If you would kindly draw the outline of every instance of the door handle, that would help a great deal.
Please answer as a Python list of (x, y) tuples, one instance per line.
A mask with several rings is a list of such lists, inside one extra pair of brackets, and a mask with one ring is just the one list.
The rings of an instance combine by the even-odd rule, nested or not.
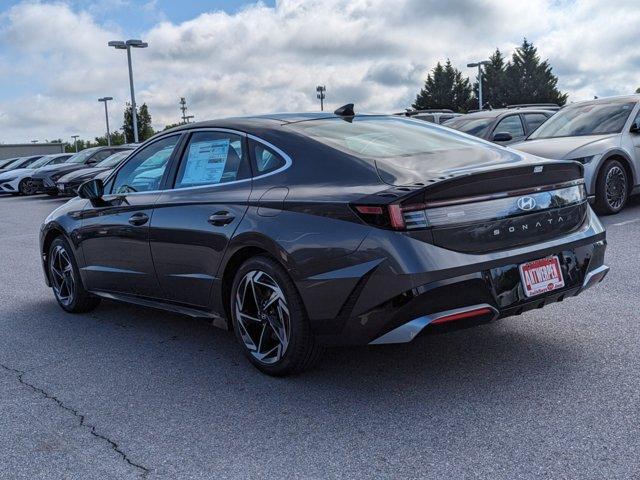
[(147, 223), (149, 219), (148, 215), (147, 215), (143, 213), (134, 213), (129, 219), (129, 223), (134, 226), (141, 226)]
[(220, 211), (213, 214), (209, 217), (208, 222), (209, 223), (215, 226), (224, 226), (232, 222), (236, 218), (227, 211)]

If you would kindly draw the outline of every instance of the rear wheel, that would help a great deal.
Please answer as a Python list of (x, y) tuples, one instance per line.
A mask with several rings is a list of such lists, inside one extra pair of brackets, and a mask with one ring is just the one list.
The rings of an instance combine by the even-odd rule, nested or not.
[(58, 237), (52, 243), (49, 251), (48, 260), (48, 268), (51, 285), (58, 304), (66, 311), (72, 313), (80, 313), (87, 312), (96, 308), (100, 304), (100, 299), (87, 292), (83, 286), (75, 258), (69, 245), (63, 237)]
[(596, 189), (595, 208), (598, 213), (605, 215), (616, 214), (625, 206), (629, 195), (629, 182), (626, 170), (620, 161), (613, 159), (606, 162), (601, 168), (597, 178)]
[(266, 257), (259, 256), (246, 261), (236, 273), (233, 284), (231, 298), (231, 314), (236, 337), (248, 359), (262, 372), (274, 376), (283, 376), (300, 372), (312, 367), (318, 360), (322, 350), (313, 336), (302, 301), (289, 275), (278, 263)]

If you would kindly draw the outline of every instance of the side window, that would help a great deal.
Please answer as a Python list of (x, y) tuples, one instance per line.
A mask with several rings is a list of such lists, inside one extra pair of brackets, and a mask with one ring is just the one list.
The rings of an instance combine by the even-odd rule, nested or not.
[(494, 134), (499, 133), (510, 133), (514, 138), (524, 136), (524, 130), (519, 115), (509, 115), (501, 120), (495, 128), (494, 130)]
[(286, 162), (280, 155), (268, 147), (258, 142), (251, 141), (256, 165), (256, 176), (265, 174), (276, 170), (284, 166)]
[(179, 167), (174, 188), (181, 188), (212, 185), (245, 179), (250, 177), (250, 169), (244, 146), (244, 137), (228, 133), (211, 131), (212, 132), (195, 132), (191, 137)]
[(68, 160), (69, 157), (59, 157), (55, 159), (50, 163), (51, 165), (63, 163), (67, 160)]
[(548, 118), (547, 116), (541, 113), (525, 113), (524, 115), (525, 121), (528, 126), (530, 132), (538, 128), (541, 124), (545, 122)]
[(175, 147), (179, 140), (180, 135), (173, 135), (157, 141), (151, 144), (126, 161), (122, 168), (119, 169), (113, 182), (111, 192), (117, 194), (123, 194), (133, 192), (151, 191), (159, 189), (161, 180), (167, 167), (169, 159)]

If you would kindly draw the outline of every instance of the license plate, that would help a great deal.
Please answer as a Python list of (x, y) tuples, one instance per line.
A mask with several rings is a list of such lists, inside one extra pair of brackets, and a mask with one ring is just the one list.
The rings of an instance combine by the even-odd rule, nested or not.
[(522, 264), (519, 267), (522, 285), (524, 292), (527, 297), (531, 297), (562, 288), (565, 284), (563, 278), (559, 260), (557, 256), (552, 256), (545, 258), (536, 260)]

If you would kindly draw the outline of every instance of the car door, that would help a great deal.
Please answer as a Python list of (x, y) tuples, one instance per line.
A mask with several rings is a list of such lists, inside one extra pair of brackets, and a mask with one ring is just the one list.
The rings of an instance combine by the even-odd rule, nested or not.
[(180, 133), (160, 138), (144, 147), (124, 162), (106, 184), (103, 199), (89, 204), (83, 211), (83, 217), (78, 237), (85, 264), (81, 269), (87, 289), (152, 297), (161, 296), (151, 256), (149, 241), (149, 223), (153, 214), (153, 207), (160, 195), (160, 189), (174, 151), (181, 138)]
[(171, 188), (163, 191), (157, 202), (151, 223), (150, 240), (152, 255), (159, 281), (165, 299), (198, 307), (210, 306), (211, 289), (218, 273), (218, 268), (229, 241), (246, 212), (251, 191), (251, 170), (246, 145), (246, 136), (242, 133), (212, 129), (196, 131), (192, 133), (182, 152), (180, 162), (176, 162)]
[(498, 122), (495, 127), (490, 138), (493, 140), (496, 134), (501, 133), (509, 133), (512, 137), (510, 141), (498, 142), (502, 145), (508, 144), (523, 140), (525, 137), (525, 131), (519, 114), (515, 114), (507, 115)]

